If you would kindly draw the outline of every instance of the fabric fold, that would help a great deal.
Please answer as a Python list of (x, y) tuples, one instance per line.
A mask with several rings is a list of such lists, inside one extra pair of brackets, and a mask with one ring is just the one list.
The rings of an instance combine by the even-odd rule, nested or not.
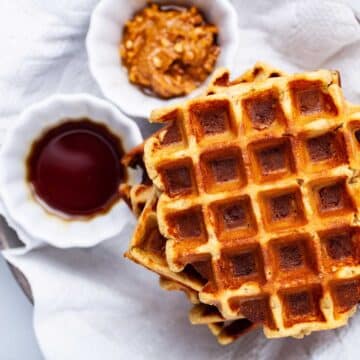
[[(260, 331), (256, 331), (226, 348), (218, 346), (205, 327), (191, 326), (187, 318), (189, 306), (182, 294), (167, 293), (159, 289), (156, 276), (124, 259), (123, 253), (127, 247), (134, 225), (134, 219), (129, 219), (126, 229), (120, 236), (89, 249), (56, 249), (28, 237), (18, 228), (18, 235), (25, 244), (24, 248), (3, 251), (5, 258), (23, 272), (30, 282), (34, 297), (34, 327), (41, 348), (46, 359), (160, 359), (166, 357), (173, 359), (237, 359), (241, 357), (259, 359), (353, 359), (359, 356), (357, 341), (360, 334), (360, 314), (354, 315), (349, 326), (338, 330), (314, 334), (302, 340), (286, 339), (267, 341)], [(57, 1), (39, 0), (14, 0), (3, 4), (0, 14), (0, 94), (2, 101), (0, 111), (0, 140), (7, 129), (25, 107), (53, 93), (85, 92), (101, 96), (97, 85), (92, 78), (87, 67), (87, 57), (84, 43), (91, 12), (97, 0), (61, 0)], [(351, 101), (360, 103), (360, 8), (357, 1), (311, 0), (268, 1), (258, 0), (233, 0), (238, 12), (240, 41), (234, 74), (239, 74), (260, 59), (289, 72), (326, 68), (337, 69), (341, 72), (345, 96)], [(152, 127), (144, 122), (138, 121), (143, 133), (148, 134)], [(7, 211), (0, 206), (0, 213)]]

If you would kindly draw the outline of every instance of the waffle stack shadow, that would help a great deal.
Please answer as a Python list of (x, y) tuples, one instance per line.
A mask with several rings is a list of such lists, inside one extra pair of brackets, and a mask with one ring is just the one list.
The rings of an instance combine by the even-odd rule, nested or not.
[(290, 75), (258, 63), (254, 68), (232, 82), (227, 70), (218, 70), (208, 88), (206, 95), (169, 108), (152, 112), (151, 121), (165, 123), (165, 127), (147, 140), (144, 145), (144, 162), (150, 179), (146, 204), (141, 214), (127, 257), (161, 275), (161, 285), (168, 290), (183, 290), (195, 305), (190, 314), (191, 323), (207, 324), (223, 345), (229, 343), (250, 330), (262, 325), (266, 337), (303, 336), (317, 330), (333, 329), (346, 324), (360, 299), (359, 234), (360, 107), (344, 101), (338, 72), (324, 70)]

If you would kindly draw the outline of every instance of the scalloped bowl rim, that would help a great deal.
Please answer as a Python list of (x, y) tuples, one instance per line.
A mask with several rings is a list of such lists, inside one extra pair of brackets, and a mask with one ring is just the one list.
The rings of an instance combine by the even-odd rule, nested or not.
[[(197, 96), (203, 93), (209, 78), (202, 85), (187, 96), (179, 97), (169, 100), (147, 96), (136, 86), (130, 83), (128, 79), (127, 70), (122, 66), (118, 50), (122, 35), (121, 30), (126, 20), (132, 17), (134, 12), (146, 6), (147, 0), (101, 0), (92, 13), (86, 41), (90, 71), (98, 84), (104, 96), (113, 102), (127, 115), (146, 119), (150, 114), (151, 110), (179, 102), (187, 98)], [(232, 71), (238, 44), (238, 37), (237, 14), (232, 4), (227, 0), (174, 0), (170, 3), (187, 4), (192, 4), (200, 8), (211, 22), (220, 28), (219, 40), (221, 51), (216, 67), (228, 67)], [(169, 3), (169, 1), (156, 0), (155, 2), (162, 2)]]
[(131, 213), (124, 201), (119, 201), (106, 213), (87, 220), (65, 220), (48, 212), (33, 198), (29, 185), (26, 180), (26, 168), (25, 163), (32, 143), (45, 130), (60, 124), (68, 119), (76, 120), (86, 117), (95, 122), (107, 125), (112, 132), (120, 135), (125, 152), (142, 142), (142, 136), (138, 127), (135, 122), (124, 115), (114, 106), (106, 101), (87, 94), (76, 94), (74, 95), (54, 95), (45, 100), (31, 106), (22, 113), (14, 125), (8, 131), (0, 151), (0, 163), (5, 171), (0, 172), (0, 194), (7, 214), (17, 226), (31, 237), (61, 248), (74, 247), (87, 247), (95, 245), (120, 233), (124, 228)]

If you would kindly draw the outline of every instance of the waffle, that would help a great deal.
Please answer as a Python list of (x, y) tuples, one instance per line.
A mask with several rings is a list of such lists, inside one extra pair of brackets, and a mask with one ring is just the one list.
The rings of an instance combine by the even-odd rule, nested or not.
[[(196, 268), (189, 269), (183, 274), (172, 274), (167, 265), (164, 252), (159, 250), (163, 245), (164, 240), (159, 232), (157, 224), (155, 209), (157, 200), (157, 196), (154, 188), (146, 182), (147, 177), (145, 173), (141, 184), (121, 186), (120, 193), (136, 217), (141, 217), (138, 224), (132, 244), (125, 256), (159, 274), (161, 274), (159, 283), (161, 288), (168, 291), (182, 291), (194, 306), (189, 313), (189, 319), (192, 325), (206, 325), (220, 344), (227, 345), (233, 342), (256, 327), (255, 325), (246, 319), (241, 319), (226, 323), (216, 307), (200, 304), (198, 292), (192, 288), (199, 289), (205, 280), (195, 281), (194, 280), (203, 278)], [(138, 147), (126, 156), (125, 165), (134, 167), (142, 166), (142, 147)], [(164, 274), (170, 276), (171, 278), (165, 277)]]
[(129, 250), (125, 256), (136, 262), (161, 275), (160, 278), (160, 285), (164, 290), (173, 291), (183, 291), (187, 296), (191, 303), (196, 304), (190, 312), (189, 318), (191, 323), (197, 325), (207, 325), (220, 344), (226, 345), (231, 343), (240, 337), (253, 329), (256, 326), (248, 320), (242, 319), (227, 323), (215, 307), (203, 304), (199, 304), (198, 292), (194, 288), (199, 290), (206, 282), (197, 271), (202, 271), (202, 268), (190, 267), (181, 273), (172, 273), (169, 269), (166, 262), (163, 246), (164, 246), (164, 239), (159, 232), (156, 219), (156, 214), (154, 210), (157, 200), (156, 196), (152, 196), (149, 200), (140, 216), (137, 228), (133, 238), (133, 242)]
[(143, 184), (136, 184), (132, 185), (128, 184), (121, 184), (119, 190), (120, 196), (127, 204), (129, 208), (138, 219), (143, 210), (147, 201), (151, 195), (152, 191), (152, 186), (147, 185)]
[(257, 62), (254, 66), (235, 79), (230, 81), (230, 73), (228, 69), (224, 68), (220, 68), (215, 71), (208, 85), (206, 90), (205, 95), (210, 95), (223, 92), (231, 87), (235, 85), (249, 83), (255, 83), (264, 81), (270, 78), (274, 78), (286, 76), (287, 74), (283, 71), (263, 62)]
[(170, 291), (182, 291), (186, 296), (192, 304), (194, 304), (198, 305), (200, 302), (198, 296), (198, 292), (185, 285), (177, 281), (172, 280), (163, 276), (160, 276), (159, 281), (160, 286), (163, 290)]
[(233, 321), (226, 322), (216, 307), (199, 303), (198, 293), (191, 289), (175, 281), (160, 277), (160, 285), (164, 290), (171, 291), (183, 291), (194, 305), (189, 314), (189, 319), (192, 325), (206, 325), (221, 345), (228, 345), (258, 327), (258, 323), (254, 323), (244, 318), (237, 319)]
[[(163, 269), (157, 272), (172, 276), (169, 272), (163, 251), (158, 249), (162, 247), (163, 240), (157, 226), (156, 215), (154, 211), (154, 205), (157, 200), (156, 194), (154, 188), (148, 184), (141, 183), (132, 185), (127, 184), (121, 186), (119, 190), (122, 197), (126, 202), (136, 217), (142, 216), (139, 222), (143, 227), (137, 229), (137, 234), (134, 238), (138, 240), (134, 242), (134, 248), (130, 249), (126, 256), (137, 262), (148, 265), (153, 272), (155, 267), (155, 269)], [(194, 268), (192, 273), (187, 274), (184, 276), (175, 274), (176, 281), (160, 275), (160, 287), (165, 290), (170, 291), (182, 291), (188, 298), (192, 304), (196, 304), (190, 312), (190, 320), (192, 324), (201, 325), (207, 325), (212, 333), (217, 339), (219, 343), (228, 344), (234, 341), (247, 332), (246, 323), (241, 327), (233, 325), (229, 330), (229, 325), (225, 324), (224, 320), (216, 308), (208, 305), (199, 304), (198, 292), (183, 284), (184, 283), (194, 287), (199, 287), (199, 283), (191, 281), (196, 272)], [(142, 161), (139, 161), (139, 156), (142, 156), (142, 149), (139, 147), (127, 155), (124, 163), (128, 166), (141, 166)], [(146, 173), (142, 182), (147, 183), (146, 178)], [(136, 249), (138, 245), (140, 250)]]
[[(120, 193), (136, 216), (139, 217), (143, 210), (147, 201), (149, 201), (148, 205), (139, 220), (128, 250), (125, 256), (150, 270), (155, 272), (162, 276), (161, 286), (167, 290), (181, 290), (185, 292), (191, 300), (193, 298), (192, 291), (198, 292), (208, 280), (207, 276), (209, 272), (207, 268), (202, 268), (202, 263), (197, 264), (196, 262), (190, 265), (180, 274), (171, 272), (167, 264), (164, 249), (159, 253), (158, 248), (164, 247), (165, 239), (159, 232), (156, 213), (157, 197), (157, 193), (152, 186), (152, 182), (149, 178), (143, 160), (144, 144), (141, 144), (128, 153), (123, 160), (123, 164), (128, 168), (140, 168), (143, 172), (141, 183), (133, 185), (125, 185), (120, 188)], [(253, 67), (246, 71), (236, 79), (230, 82), (228, 70), (224, 68), (217, 70), (209, 83), (206, 93), (215, 92), (220, 92), (234, 84), (242, 84), (262, 81), (268, 78), (275, 77), (275, 73), (279, 76), (285, 76), (285, 73), (263, 62), (258, 62)], [(169, 123), (167, 130), (167, 141), (171, 142), (171, 137), (176, 136), (176, 124)], [(167, 117), (164, 121), (171, 120), (171, 112)], [(154, 246), (154, 241), (150, 239), (157, 239), (158, 245)], [(160, 137), (163, 130), (157, 133)], [(174, 282), (180, 287), (174, 286)], [(173, 283), (168, 281), (173, 279)]]
[(301, 74), (276, 76), (266, 80), (252, 83), (224, 84), (222, 91), (152, 112), (151, 121), (167, 123), (166, 127), (147, 140), (144, 149), (144, 160), (149, 175), (160, 193), (156, 210), (159, 229), (166, 242), (166, 263), (171, 274), (182, 274), (192, 264), (206, 270), (207, 282), (198, 290), (200, 302), (218, 307), (224, 319), (235, 320), (244, 317), (254, 323), (262, 323), (266, 337), (302, 336), (316, 330), (332, 329), (346, 324), (360, 298), (359, 235), (358, 219), (359, 195), (360, 109), (350, 106), (343, 98), (338, 73), (324, 70)]
[(158, 227), (157, 216), (156, 212), (157, 198), (156, 190), (152, 187), (152, 194), (145, 206), (139, 218), (129, 249), (125, 254), (126, 257), (137, 263), (162, 276), (163, 278), (171, 280), (183, 286), (182, 291), (186, 288), (197, 292), (201, 290), (208, 280), (201, 275), (206, 273), (195, 263), (186, 267), (181, 272), (171, 272), (168, 266), (165, 255), (165, 248), (166, 240), (161, 234)]
[[(127, 168), (128, 172), (133, 172), (137, 170), (141, 170), (141, 175), (137, 174), (138, 181), (132, 181), (132, 183), (121, 184), (119, 188), (120, 197), (125, 201), (132, 212), (138, 218), (142, 212), (146, 204), (151, 197), (153, 193), (153, 186), (151, 181), (148, 177), (145, 167), (143, 163), (143, 144), (140, 145), (132, 149), (129, 153), (125, 154), (124, 158), (122, 160), (123, 165)], [(137, 177), (134, 173), (132, 177)]]
[(208, 324), (208, 327), (213, 335), (216, 337), (219, 344), (224, 345), (228, 345), (230, 344), (239, 338), (245, 335), (249, 332), (255, 329), (258, 326), (246, 319), (239, 319), (231, 322), (226, 323), (226, 322)]
[(216, 307), (208, 305), (202, 304), (196, 304), (191, 310), (189, 315), (190, 321), (193, 325), (207, 325), (211, 332), (217, 338), (218, 342), (222, 345), (227, 345), (235, 341), (240, 337), (257, 328), (258, 324), (252, 322), (245, 318), (237, 319), (233, 321), (226, 321), (222, 316)]
[[(133, 238), (128, 250), (125, 256), (160, 275), (160, 285), (164, 290), (173, 291), (183, 291), (189, 299), (192, 304), (199, 304), (198, 291), (208, 280), (203, 278), (205, 272), (200, 268), (196, 269), (196, 266), (189, 266), (183, 273), (172, 273), (169, 269), (166, 260), (164, 246), (166, 241), (159, 232), (156, 213), (157, 193), (155, 189), (148, 180), (148, 177), (142, 161), (143, 153), (143, 146), (140, 145), (127, 154), (123, 161), (125, 166), (133, 168), (141, 167), (143, 171), (143, 176), (140, 184), (121, 186), (119, 190), (121, 195), (126, 201), (133, 213), (139, 218)], [(223, 321), (222, 317), (219, 321)]]
[(189, 314), (189, 319), (192, 325), (206, 325), (214, 336), (216, 337), (218, 342), (222, 345), (227, 345), (235, 341), (240, 337), (257, 328), (259, 324), (253, 323), (247, 319), (243, 318), (228, 322), (227, 323), (216, 307), (199, 303), (198, 293), (183, 285), (175, 281), (160, 277), (160, 284), (163, 289), (170, 291), (183, 291), (194, 305)]

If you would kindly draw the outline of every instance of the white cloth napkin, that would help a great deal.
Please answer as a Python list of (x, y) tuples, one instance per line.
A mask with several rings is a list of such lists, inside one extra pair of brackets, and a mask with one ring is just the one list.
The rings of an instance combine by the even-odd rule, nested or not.
[[(34, 314), (34, 325), (37, 337), (45, 358), (50, 359), (220, 359), (352, 359), (359, 358), (360, 314), (353, 317), (349, 326), (338, 330), (312, 334), (303, 340), (292, 339), (266, 340), (260, 331), (255, 331), (229, 347), (219, 347), (205, 327), (190, 326), (186, 316), (190, 306), (182, 294), (168, 293), (159, 289), (156, 276), (124, 259), (122, 255), (126, 248), (133, 229), (134, 222), (129, 213), (129, 223), (122, 236), (90, 249), (77, 249), (61, 250), (46, 246), (4, 252), (5, 258), (21, 269), (30, 281), (35, 301)], [(56, 92), (87, 92), (101, 96), (97, 86), (89, 74), (84, 43), (91, 11), (96, 4), (96, 0), (14, 0), (0, 2), (0, 139), (19, 113), (28, 105)], [(258, 60), (262, 60), (288, 71), (328, 68), (341, 70), (344, 92), (349, 100), (360, 103), (360, 1), (284, 0), (233, 0), (239, 15), (240, 48), (237, 56), (238, 74)], [(139, 122), (144, 132), (149, 132), (149, 126)], [(32, 239), (21, 239), (30, 245)]]

